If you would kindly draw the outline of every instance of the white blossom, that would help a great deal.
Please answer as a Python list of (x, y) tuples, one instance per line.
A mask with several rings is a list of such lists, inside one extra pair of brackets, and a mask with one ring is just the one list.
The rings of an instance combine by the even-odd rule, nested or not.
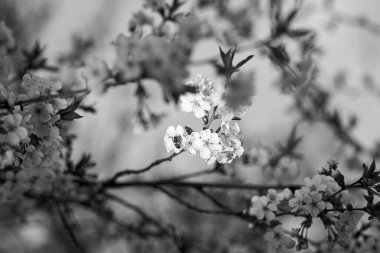
[(175, 126), (177, 127), (172, 126), (168, 127), (164, 140), (167, 151), (168, 152), (174, 151), (175, 153), (179, 153), (184, 147), (185, 139), (185, 135), (184, 137), (185, 132), (183, 127), (179, 125)]
[(222, 146), (220, 143), (220, 139), (218, 134), (217, 133), (213, 133), (210, 129), (206, 129), (201, 131), (200, 132), (200, 138), (202, 142), (202, 144), (200, 148), (200, 154), (201, 158), (206, 160), (211, 158), (212, 154), (212, 152), (218, 152), (222, 151)]
[(181, 109), (185, 112), (194, 112), (195, 117), (200, 118), (201, 118), (206, 115), (206, 112), (211, 110), (211, 106), (209, 102), (207, 102), (203, 99), (201, 95), (197, 94), (188, 93), (186, 94), (181, 96), (180, 99), (180, 103)]
[(274, 219), (275, 219), (275, 213), (278, 209), (276, 205), (272, 203), (270, 203), (268, 198), (264, 196), (255, 196), (251, 198), (251, 205), (249, 210), (249, 214), (256, 217), (257, 219), (261, 220), (265, 218), (266, 220), (270, 221)]

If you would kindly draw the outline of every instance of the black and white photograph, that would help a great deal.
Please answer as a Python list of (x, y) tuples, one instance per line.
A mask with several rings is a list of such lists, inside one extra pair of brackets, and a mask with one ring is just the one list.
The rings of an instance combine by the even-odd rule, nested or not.
[(380, 253), (380, 168), (380, 88), (380, 2), (375, 0), (20, 0), (0, 0), (0, 253), (330, 253)]

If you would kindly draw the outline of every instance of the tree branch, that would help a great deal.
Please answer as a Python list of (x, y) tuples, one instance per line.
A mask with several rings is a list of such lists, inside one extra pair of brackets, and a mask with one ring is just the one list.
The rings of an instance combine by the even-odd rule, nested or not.
[(164, 162), (170, 161), (175, 157), (184, 152), (183, 149), (182, 151), (178, 153), (174, 153), (167, 157), (159, 159), (153, 162), (148, 166), (144, 168), (135, 170), (131, 169), (126, 169), (118, 172), (113, 176), (109, 179), (105, 180), (103, 183), (105, 186), (114, 184), (119, 178), (124, 176), (127, 175), (136, 174), (140, 174), (148, 171), (154, 167)]

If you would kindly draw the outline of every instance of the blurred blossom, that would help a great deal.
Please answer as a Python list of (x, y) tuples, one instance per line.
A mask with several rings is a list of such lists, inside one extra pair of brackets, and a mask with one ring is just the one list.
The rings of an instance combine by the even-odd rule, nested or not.
[(0, 19), (0, 57), (5, 55), (9, 50), (14, 48), (15, 46), (15, 40), (12, 34), (12, 32), (7, 26), (4, 21), (1, 21)]
[(269, 180), (273, 180), (278, 183), (282, 184), (289, 183), (297, 179), (300, 173), (300, 168), (298, 162), (294, 159), (287, 157), (282, 157), (274, 167), (267, 167), (263, 169), (263, 173), (265, 178)]
[(24, 243), (31, 249), (40, 249), (44, 244), (48, 242), (49, 238), (49, 233), (48, 229), (41, 224), (35, 223), (29, 223), (19, 228), (19, 234), (23, 243)]
[(336, 224), (336, 228), (337, 230), (336, 234), (337, 238), (337, 243), (342, 247), (346, 247), (346, 246), (351, 244), (352, 238), (351, 239), (351, 234), (355, 232), (358, 224), (364, 214), (364, 212), (360, 211), (345, 211), (340, 217)]
[(7, 150), (1, 150), (0, 153), (0, 169), (4, 169), (3, 168), (12, 164), (14, 159), (14, 155), (12, 151), (9, 149), (5, 149)]
[(221, 115), (222, 119), (227, 121), (232, 119), (234, 117), (241, 117), (252, 103), (253, 96), (255, 93), (253, 82), (253, 74), (240, 74), (231, 79), (227, 84), (227, 88), (225, 93), (223, 94), (221, 104), (218, 108)]
[(201, 21), (197, 16), (193, 15), (189, 15), (181, 19), (179, 24), (177, 36), (181, 39), (185, 41), (182, 42), (192, 45), (202, 38), (204, 39), (205, 37), (209, 36), (210, 32), (208, 25), (205, 21)]
[(187, 77), (188, 73), (186, 66), (189, 62), (190, 52), (187, 45), (176, 41), (169, 41), (164, 38), (151, 35), (140, 40), (133, 36), (127, 37), (120, 34), (115, 43), (117, 54), (117, 60), (114, 69), (116, 76), (120, 78), (121, 83), (137, 79), (142, 77), (155, 79), (161, 84), (167, 97), (177, 98), (182, 93), (183, 87), (182, 80)]
[(7, 132), (6, 139), (9, 144), (13, 146), (18, 146), (22, 140), (26, 140), (28, 137), (28, 132), (25, 126), (23, 126), (23, 116), (20, 114), (16, 114), (12, 115), (8, 115), (4, 117), (0, 118), (3, 123), (0, 127), (1, 127)]
[(277, 225), (277, 226), (272, 229), (274, 230), (265, 233), (264, 235), (264, 239), (268, 242), (269, 250), (271, 252), (287, 252), (286, 249), (290, 249), (294, 247), (296, 243), (290, 236), (286, 235), (285, 231), (281, 225)]
[(149, 8), (155, 11), (157, 11), (165, 6), (165, 0), (144, 0), (144, 6), (145, 8)]

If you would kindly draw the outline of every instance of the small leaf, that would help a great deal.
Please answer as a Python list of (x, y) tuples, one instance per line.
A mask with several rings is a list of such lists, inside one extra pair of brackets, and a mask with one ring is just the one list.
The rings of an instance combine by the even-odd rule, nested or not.
[(376, 169), (376, 165), (375, 160), (374, 158), (370, 166), (368, 171), (368, 175), (371, 176), (375, 170)]
[(75, 119), (78, 119), (84, 117), (80, 115), (75, 112), (68, 112), (70, 113), (62, 114), (60, 118), (61, 120), (72, 121)]
[(225, 67), (227, 64), (227, 57), (225, 53), (223, 51), (219, 45), (220, 58), (221, 57), (223, 64)]
[(299, 10), (300, 9), (296, 8), (292, 10), (288, 16), (285, 21), (286, 25), (289, 26), (290, 24), (294, 19), (297, 15)]
[(254, 55), (250, 55), (243, 60), (238, 63), (234, 68), (234, 70), (235, 68), (237, 72), (238, 71), (240, 67), (241, 67), (251, 59), (255, 56)]
[(185, 129), (188, 135), (189, 135), (193, 132), (195, 131), (191, 128), (187, 126), (185, 126)]
[(366, 177), (364, 178), (368, 177), (368, 168), (363, 162), (363, 177)]
[(272, 61), (273, 62), (281, 67), (287, 66), (289, 64), (290, 60), (289, 56), (284, 45), (280, 45), (278, 46), (268, 46), (268, 47), (270, 51), (270, 58)]
[(344, 188), (345, 186), (345, 184), (344, 175), (338, 171), (338, 173), (334, 178), (334, 179), (340, 187)]

